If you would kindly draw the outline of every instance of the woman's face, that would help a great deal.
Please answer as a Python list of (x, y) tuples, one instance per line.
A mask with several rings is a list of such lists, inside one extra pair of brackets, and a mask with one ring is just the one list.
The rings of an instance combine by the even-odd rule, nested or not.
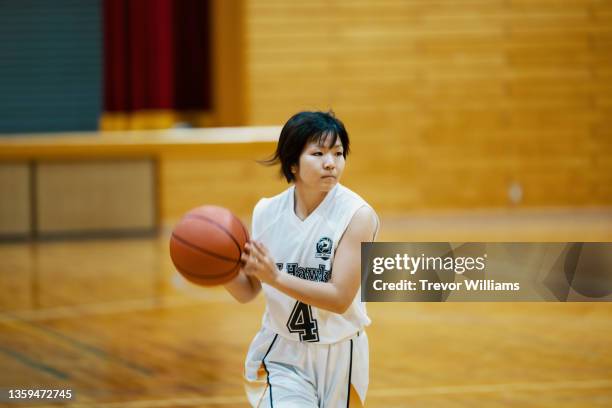
[(295, 183), (322, 192), (328, 192), (337, 184), (343, 172), (345, 164), (345, 159), (343, 155), (343, 147), (340, 138), (336, 138), (335, 144), (330, 146), (333, 137), (330, 135), (326, 135), (319, 141), (312, 141), (306, 144), (299, 158), (299, 165), (294, 167), (292, 170), (295, 175)]

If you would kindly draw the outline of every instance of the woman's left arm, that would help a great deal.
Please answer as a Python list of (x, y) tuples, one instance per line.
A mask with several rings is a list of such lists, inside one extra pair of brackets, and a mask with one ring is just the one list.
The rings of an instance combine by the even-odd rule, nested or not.
[(378, 224), (376, 215), (370, 207), (365, 206), (357, 210), (339, 243), (335, 255), (332, 267), (333, 272), (330, 282), (318, 282), (305, 280), (286, 273), (281, 273), (277, 268), (268, 250), (262, 243), (252, 242), (248, 244), (248, 254), (243, 254), (243, 260), (246, 264), (244, 268), (244, 272), (255, 277), (294, 298), (304, 303), (333, 312), (342, 314), (350, 307), (360, 285), (361, 242), (370, 242), (374, 240)]

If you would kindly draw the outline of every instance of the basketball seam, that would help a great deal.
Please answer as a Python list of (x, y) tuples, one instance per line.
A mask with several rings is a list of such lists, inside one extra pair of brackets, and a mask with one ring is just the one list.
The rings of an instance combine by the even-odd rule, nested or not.
[[(239, 251), (239, 258), (242, 254), (242, 249), (240, 245), (236, 239), (224, 226), (209, 218), (205, 216), (198, 214), (188, 214), (184, 217), (187, 218), (194, 218), (198, 219), (205, 220), (215, 225), (227, 234), (232, 240), (235, 244)], [(230, 213), (232, 216), (234, 215)]]
[(193, 249), (216, 258), (227, 261), (231, 262), (236, 263), (236, 264), (240, 262), (240, 259), (236, 260), (236, 259), (229, 258), (222, 255), (217, 254), (213, 252), (209, 252), (209, 251), (203, 248), (197, 246), (184, 239), (173, 232), (172, 237), (183, 244)]
[(231, 212), (232, 217), (236, 220), (237, 220), (243, 232), (245, 240), (245, 242), (249, 240), (249, 235), (246, 229), (241, 220), (232, 213)]
[(239, 264), (236, 264), (230, 269), (229, 270), (219, 274), (211, 275), (209, 274), (205, 275), (194, 273), (185, 269), (184, 268), (177, 265), (175, 265), (178, 271), (183, 274), (187, 275), (194, 278), (198, 278), (204, 280), (210, 280), (223, 277), (227, 275), (234, 270), (235, 270), (238, 265)]

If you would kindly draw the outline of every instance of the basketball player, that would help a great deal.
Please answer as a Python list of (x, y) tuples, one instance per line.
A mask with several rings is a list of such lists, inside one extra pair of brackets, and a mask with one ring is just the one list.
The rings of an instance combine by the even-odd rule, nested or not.
[(280, 163), (282, 174), (292, 186), (275, 197), (261, 199), (254, 208), (252, 226), (252, 240), (246, 244), (242, 259), (244, 266), (238, 276), (224, 287), (240, 302), (249, 302), (263, 289), (267, 302), (261, 328), (250, 345), (245, 364), (245, 385), (251, 405), (257, 407), (320, 407), (331, 408), (363, 405), (367, 391), (369, 362), (367, 337), (364, 328), (370, 323), (365, 306), (360, 300), (360, 242), (374, 241), (378, 228), (378, 218), (373, 209), (359, 196), (339, 183), (349, 149), (349, 137), (342, 122), (327, 112), (300, 112), (289, 119), (282, 130), (274, 157), (269, 163)]

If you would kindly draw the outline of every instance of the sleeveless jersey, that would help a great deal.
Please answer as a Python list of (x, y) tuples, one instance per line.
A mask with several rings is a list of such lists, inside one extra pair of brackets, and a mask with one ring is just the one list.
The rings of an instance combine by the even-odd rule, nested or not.
[[(302, 279), (324, 282), (331, 280), (333, 260), (338, 244), (356, 211), (363, 206), (369, 206), (361, 197), (338, 183), (326, 196), (316, 209), (305, 220), (300, 220), (294, 212), (294, 201), (295, 185), (274, 197), (261, 199), (256, 205), (253, 213), (252, 232), (253, 239), (264, 243), (269, 250), (281, 273), (288, 273)], [(290, 340), (328, 344), (337, 342), (355, 335), (370, 323), (366, 310), (365, 304), (361, 302), (361, 291), (359, 290), (346, 312), (341, 315), (302, 303), (269, 285), (262, 283), (262, 287), (266, 300), (266, 308), (262, 321), (264, 327)]]

